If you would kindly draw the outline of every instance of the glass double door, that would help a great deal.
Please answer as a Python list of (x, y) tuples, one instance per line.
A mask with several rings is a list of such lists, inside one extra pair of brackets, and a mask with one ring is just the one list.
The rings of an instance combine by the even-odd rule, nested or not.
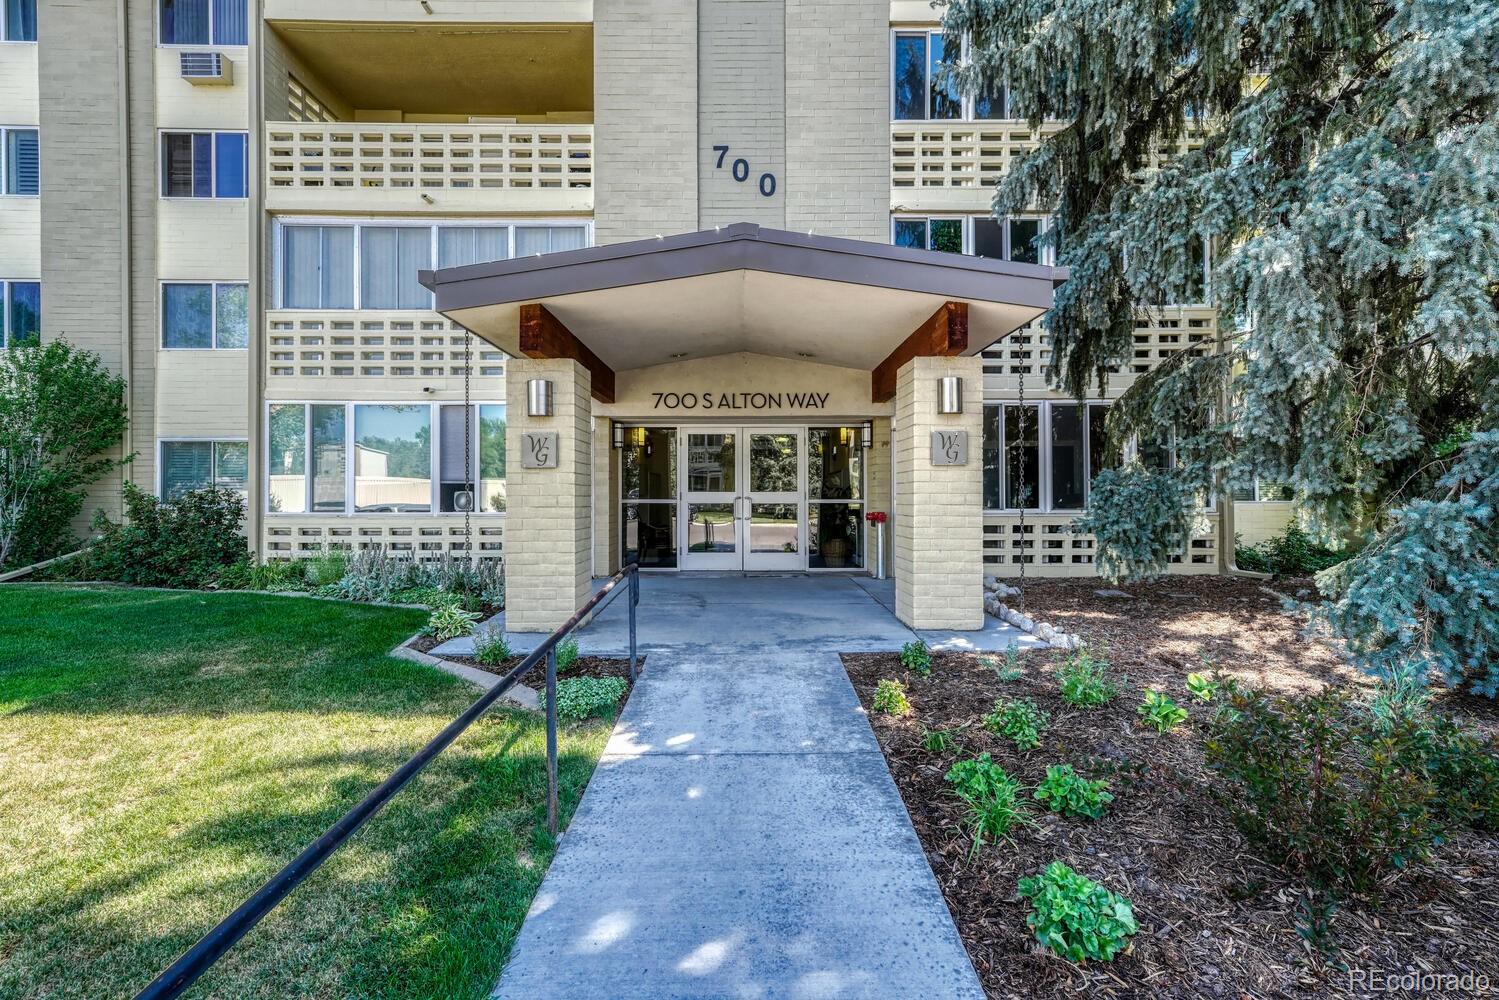
[(805, 523), (806, 444), (805, 429), (778, 427), (697, 427), (681, 429), (679, 467), (683, 476), (680, 550), (682, 569), (757, 570), (800, 570), (806, 568)]

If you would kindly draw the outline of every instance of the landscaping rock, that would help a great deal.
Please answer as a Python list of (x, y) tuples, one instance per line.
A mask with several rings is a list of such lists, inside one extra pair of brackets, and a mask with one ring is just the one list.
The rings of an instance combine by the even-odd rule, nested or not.
[(1094, 590), (1094, 594), (1100, 597), (1111, 598), (1133, 599), (1133, 595), (1118, 589), (1104, 588), (1106, 589), (1098, 589)]

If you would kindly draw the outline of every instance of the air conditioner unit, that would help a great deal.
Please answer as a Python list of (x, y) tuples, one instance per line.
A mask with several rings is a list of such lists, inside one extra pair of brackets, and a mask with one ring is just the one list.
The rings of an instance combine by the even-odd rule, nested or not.
[(183, 79), (194, 85), (205, 86), (227, 86), (232, 84), (232, 63), (219, 52), (213, 51), (202, 51), (198, 52), (182, 52), (180, 56), (180, 74)]

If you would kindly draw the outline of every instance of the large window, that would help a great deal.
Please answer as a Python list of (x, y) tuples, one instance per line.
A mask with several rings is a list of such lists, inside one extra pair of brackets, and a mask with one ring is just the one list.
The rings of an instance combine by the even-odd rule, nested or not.
[(893, 244), (897, 246), (964, 254), (966, 249), (965, 234), (965, 222), (963, 218), (896, 217), (893, 221)]
[(431, 293), (418, 281), (418, 272), (433, 267), (452, 267), (588, 246), (590, 227), (577, 223), (514, 223), (437, 225), (408, 223), (364, 224), (328, 223), (279, 225), (277, 241), (280, 307), (290, 309), (348, 309), (423, 310), (432, 308)]
[(676, 432), (675, 428), (631, 427), (622, 429), (623, 444), (620, 450), (621, 492), (621, 564), (637, 563), (644, 567), (664, 568), (677, 566), (677, 457)]
[(897, 120), (980, 120), (1005, 118), (1008, 114), (1004, 89), (990, 90), (971, 97), (961, 97), (954, 82), (945, 78), (941, 70), (941, 64), (958, 62), (953, 53), (946, 51), (947, 44), (941, 31), (899, 31), (894, 34), (892, 53), (892, 119)]
[(1042, 239), (1046, 226), (1046, 218), (1038, 216), (1019, 216), (998, 220), (985, 216), (962, 216), (938, 217), (901, 215), (892, 218), (892, 244), (899, 246), (959, 253), (1032, 264), (1049, 263), (1053, 255)]
[(33, 281), (0, 281), (0, 348), (39, 342), (41, 325), (41, 302), (40, 283)]
[(860, 427), (813, 427), (808, 429), (807, 489), (809, 554), (809, 568), (857, 568), (864, 566), (864, 509), (863, 452)]
[(172, 198), (205, 198), (238, 199), (247, 197), (248, 189), (247, 134), (243, 132), (163, 132), (161, 145), (162, 167), (162, 196)]
[[(505, 511), (505, 446), (506, 412), (504, 404), (483, 403), (470, 410), (466, 429), (462, 404), (334, 404), (274, 403), (268, 407), (267, 510), (282, 513), (403, 513), (454, 512), (456, 493), (476, 488), (476, 509), (481, 512)], [(465, 453), (473, 463), (465, 468)], [(465, 452), (465, 429), (469, 436)]]
[(185, 283), (171, 282), (162, 285), (162, 347), (168, 349), (243, 349), (248, 347), (248, 286), (244, 283)]
[(986, 509), (1078, 511), (1086, 507), (1092, 479), (1105, 468), (1107, 445), (1104, 424), (1108, 404), (1081, 404), (1065, 402), (1049, 402), (1037, 404), (991, 404), (985, 406), (983, 443), (984, 505)]
[(166, 45), (246, 45), (248, 40), (248, 16), (246, 0), (160, 0), (160, 43)]
[(248, 489), (248, 443), (242, 440), (162, 440), (160, 444), (159, 487), (158, 492), (162, 499), (172, 501), (191, 490), (214, 486), (246, 493)]
[(0, 127), (0, 195), (34, 196), (39, 194), (39, 132), (34, 128)]
[(4, 17), (0, 21), (0, 40), (15, 42), (33, 42), (37, 40), (37, 0), (0, 0), (0, 10)]

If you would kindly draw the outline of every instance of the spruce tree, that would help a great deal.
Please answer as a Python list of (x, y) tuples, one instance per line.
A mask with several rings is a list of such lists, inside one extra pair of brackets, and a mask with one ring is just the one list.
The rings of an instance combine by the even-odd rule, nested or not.
[(1168, 472), (1129, 467), (1105, 474), (1079, 527), (1097, 533), (1100, 565), (1116, 579), (1159, 573), (1201, 497), (1267, 480), (1294, 486), (1301, 511), (1324, 537), (1359, 545), (1359, 553), (1320, 581), (1331, 595), (1318, 609), (1363, 666), (1387, 674), (1432, 669), (1491, 697), (1499, 690), (1499, 106), (1499, 0), (1176, 0), (948, 0), (943, 13), (950, 46), (969, 38), (968, 56), (949, 70), (957, 87), (986, 94), (1007, 87), (1012, 118), (1062, 120), (1066, 125), (1019, 162), (994, 193), (996, 216), (1037, 209), (1056, 213), (1050, 236), (1070, 274), (1045, 322), (1053, 343), (1051, 379), (1080, 397), (1131, 358), (1135, 308), (1158, 308), (1193, 296), (1194, 240), (1212, 247), (1209, 300), (1220, 312), (1215, 351), (1179, 354), (1130, 386), (1108, 417), (1113, 441), (1174, 435), (1178, 463)]

